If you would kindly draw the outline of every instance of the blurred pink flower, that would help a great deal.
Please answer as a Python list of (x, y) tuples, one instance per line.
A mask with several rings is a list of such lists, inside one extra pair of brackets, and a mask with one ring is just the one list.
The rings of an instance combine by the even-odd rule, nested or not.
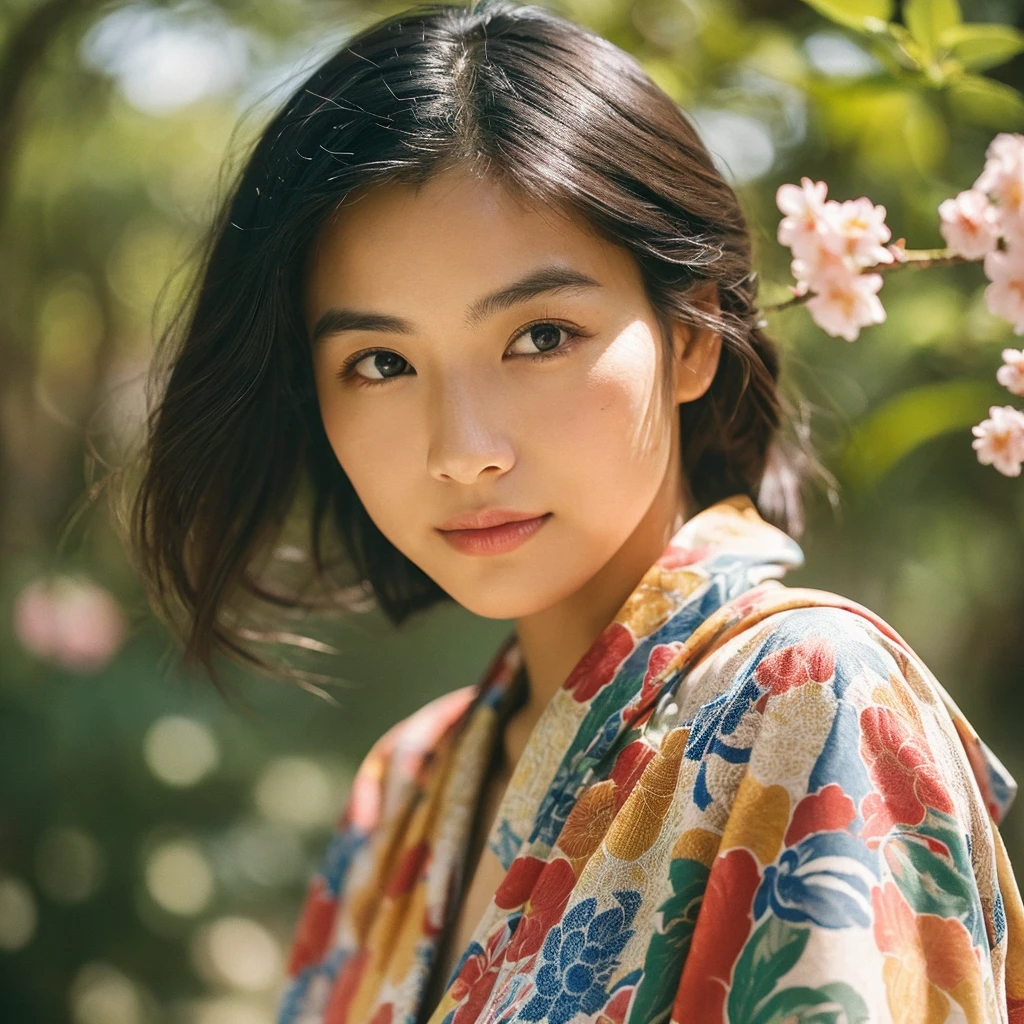
[(1001, 232), (1008, 239), (1024, 241), (1024, 135), (1003, 132), (996, 135), (990, 143), (986, 151), (986, 162), (983, 170), (972, 187), (978, 191), (990, 194), (997, 200)]
[(786, 215), (779, 225), (778, 240), (792, 249), (791, 271), (798, 284), (791, 289), (795, 296), (802, 296), (813, 290), (815, 294), (806, 304), (814, 321), (827, 333), (852, 341), (858, 338), (860, 327), (885, 321), (886, 314), (877, 294), (884, 282), (880, 274), (862, 274), (863, 269), (895, 261), (897, 257), (885, 244), (892, 236), (885, 222), (885, 206), (873, 204), (867, 197), (841, 202), (825, 199), (827, 184), (804, 177), (800, 188), (792, 184), (780, 186), (775, 197), (779, 208)]
[(1007, 320), (1013, 325), (1015, 334), (1024, 335), (1024, 244), (1011, 245), (1005, 250), (993, 250), (984, 256), (984, 271), (991, 283), (986, 288), (984, 294), (987, 307), (993, 314)]
[(993, 466), (1006, 476), (1019, 476), (1024, 458), (1024, 413), (1010, 406), (994, 406), (989, 409), (989, 418), (971, 428), (975, 438), (971, 446), (976, 449), (979, 463)]
[(124, 616), (115, 598), (106, 590), (91, 582), (64, 577), (48, 580), (35, 580), (21, 591), (15, 603), (13, 623), (16, 636), (25, 650), (76, 672), (88, 673), (97, 671), (108, 663), (124, 642), (126, 631)]
[(819, 241), (815, 248), (809, 251), (802, 257), (795, 258), (791, 263), (791, 271), (798, 283), (798, 295), (812, 289), (818, 292), (825, 281), (846, 282), (858, 272), (849, 265), (848, 259), (834, 246), (826, 245), (819, 235)]
[(997, 371), (996, 375), (997, 381), (1013, 393), (1019, 396), (1024, 396), (1024, 351), (1011, 348), (1007, 348), (1001, 351), (1004, 363)]
[(876, 294), (883, 284), (880, 274), (851, 274), (847, 278), (831, 277), (821, 279), (814, 286), (817, 294), (807, 301), (807, 307), (812, 317), (819, 326), (829, 334), (852, 342), (857, 338), (861, 327), (882, 322), (886, 319), (886, 312)]
[(949, 248), (968, 259), (975, 260), (980, 259), (996, 247), (1000, 233), (1000, 222), (999, 213), (984, 193), (976, 189), (960, 191), (955, 199), (947, 199), (939, 205), (940, 231)]
[[(792, 250), (791, 272), (797, 283), (789, 288), (795, 298), (804, 299), (812, 319), (828, 334), (854, 342), (863, 326), (884, 322), (887, 315), (878, 295), (884, 280), (879, 265), (908, 261), (904, 238), (890, 245), (891, 231), (885, 223), (886, 209), (866, 197), (842, 202), (827, 199), (827, 183), (802, 176), (800, 186), (785, 184), (776, 189), (776, 204), (784, 215), (777, 230), (778, 241)], [(1012, 323), (1015, 334), (1024, 335), (1024, 135), (1003, 132), (993, 138), (986, 151), (986, 164), (972, 187), (939, 204), (940, 230), (948, 248), (958, 258), (982, 261), (988, 282), (984, 295), (989, 312)], [(979, 461), (1009, 476), (1019, 476), (1024, 458), (1024, 413), (1010, 406), (990, 407), (989, 418), (972, 428)], [(996, 373), (997, 380), (1014, 394), (1024, 396), (1024, 349), (1006, 348), (1002, 352), (1004, 363)], [(927, 250), (919, 258), (921, 267), (937, 262)]]
[(825, 221), (827, 229), (823, 234), (823, 243), (848, 257), (852, 269), (894, 262), (894, 257), (884, 245), (891, 237), (891, 231), (885, 223), (886, 207), (872, 203), (867, 197), (841, 202), (831, 200), (825, 204)]
[(795, 256), (802, 258), (812, 256), (819, 246), (818, 238), (823, 220), (825, 199), (827, 188), (826, 182), (814, 182), (804, 175), (801, 179), (801, 186), (786, 184), (779, 187), (776, 194), (777, 207), (786, 215), (781, 221), (777, 233), (778, 241), (792, 250)]

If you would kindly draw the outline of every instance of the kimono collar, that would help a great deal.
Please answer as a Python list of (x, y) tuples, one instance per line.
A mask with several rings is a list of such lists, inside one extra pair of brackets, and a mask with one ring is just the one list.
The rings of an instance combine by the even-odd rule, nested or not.
[[(764, 520), (748, 495), (735, 494), (696, 513), (679, 529), (540, 714), (522, 754), (500, 815), (505, 834), (490, 836), (492, 846), (506, 868), (518, 854), (546, 855), (579, 793), (611, 757), (638, 732), (659, 699), (669, 699), (680, 674), (671, 672), (692, 633), (717, 609), (753, 588), (782, 587), (778, 580), (790, 568), (804, 564), (803, 550), (788, 534)], [(477, 701), (501, 715), (514, 700), (515, 684), (522, 685), (520, 648), (514, 635), (508, 639), (482, 681)], [(542, 766), (557, 764), (554, 778)]]
[[(689, 604), (688, 631), (723, 603), (768, 580), (780, 580), (789, 569), (803, 566), (805, 556), (799, 544), (781, 529), (764, 520), (750, 496), (739, 492), (708, 506), (685, 521), (580, 661), (567, 679), (563, 688), (586, 692), (610, 681), (605, 676), (616, 667), (614, 658), (664, 626)], [(492, 690), (492, 703), (499, 703), (506, 692), (522, 682), (520, 650), (515, 635), (508, 638), (482, 681), (481, 688)]]

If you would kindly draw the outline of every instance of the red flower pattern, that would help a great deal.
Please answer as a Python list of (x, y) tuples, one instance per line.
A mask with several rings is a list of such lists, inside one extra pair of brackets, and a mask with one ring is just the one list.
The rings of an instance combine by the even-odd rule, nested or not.
[(539, 857), (525, 856), (514, 859), (505, 877), (498, 887), (494, 896), (496, 905), (504, 910), (513, 910), (523, 905), (529, 897), (546, 862)]
[(328, 891), (322, 875), (315, 875), (309, 885), (300, 919), (296, 929), (289, 957), (288, 972), (293, 975), (321, 959), (324, 954), (337, 909), (337, 901)]
[(405, 851), (396, 871), (388, 883), (386, 895), (390, 897), (395, 897), (407, 892), (412, 888), (430, 854), (430, 845), (424, 841), (420, 841)]
[(535, 954), (541, 947), (548, 932), (561, 918), (576, 880), (573, 870), (568, 860), (560, 857), (544, 865), (531, 896), (529, 910), (519, 923), (509, 945), (508, 960), (513, 961)]
[(461, 1001), (455, 1012), (452, 1024), (471, 1024), (477, 1020), (494, 986), (509, 947), (507, 925), (494, 930), (487, 940), (486, 946), (480, 952), (467, 957), (457, 978), (453, 982), (449, 991), (454, 998)]
[(803, 797), (795, 808), (784, 838), (786, 847), (794, 845), (811, 833), (822, 831), (836, 831), (846, 829), (856, 817), (857, 811), (853, 799), (843, 792), (841, 785), (830, 783), (817, 792)]
[(834, 675), (834, 653), (831, 641), (823, 637), (810, 637), (764, 656), (754, 672), (757, 683), (777, 695), (784, 693), (794, 687), (810, 682), (825, 683)]
[(632, 651), (635, 645), (635, 639), (628, 627), (613, 621), (603, 632), (571, 672), (563, 685), (577, 701), (582, 703), (590, 700), (605, 686), (610, 682), (620, 664)]
[(964, 924), (956, 918), (946, 918), (933, 914), (913, 911), (897, 884), (888, 881), (872, 890), (873, 928), (876, 942), (882, 951), (922, 968), (931, 982), (944, 991), (951, 991), (978, 969), (972, 943)]
[(744, 847), (734, 847), (718, 857), (713, 863), (692, 939), (689, 956), (685, 961), (673, 1008), (672, 1020), (717, 1022), (725, 1020), (724, 1009), (734, 965), (750, 933), (753, 922), (751, 911), (754, 895), (760, 880), (760, 871), (756, 858)]
[(344, 1024), (347, 1020), (349, 1008), (370, 957), (369, 951), (364, 949), (350, 956), (345, 962), (334, 983), (324, 1015), (324, 1024)]
[(885, 835), (895, 823), (917, 825), (923, 822), (928, 806), (951, 814), (954, 808), (951, 797), (942, 779), (942, 774), (932, 756), (925, 738), (918, 735), (891, 708), (880, 705), (871, 705), (862, 711), (859, 718), (861, 730), (860, 750), (876, 790), (864, 798), (860, 809), (865, 821), (862, 835), (869, 836)]
[(617, 812), (632, 791), (647, 765), (654, 755), (655, 751), (646, 740), (638, 739), (628, 744), (619, 752), (609, 778), (616, 783), (615, 806)]
[[(754, 662), (736, 658), (763, 689), (751, 708), (746, 686), (733, 707), (753, 721), (766, 702), (791, 691), (794, 714), (809, 708), (819, 726), (817, 702), (799, 700), (805, 683), (829, 684), (838, 671), (856, 670), (856, 684), (841, 696), (847, 711), (859, 715), (860, 734), (831, 732), (820, 752), (832, 780), (815, 792), (799, 791), (786, 750), (792, 740), (805, 764), (808, 744), (825, 738), (798, 723), (769, 737), (781, 746), (742, 770), (724, 759), (696, 778), (691, 770), (673, 790), (673, 820), (688, 823), (681, 834), (667, 827), (658, 838), (657, 863), (669, 867), (673, 854), (712, 862), (706, 886), (692, 895), (703, 902), (686, 955), (657, 969), (672, 971), (674, 1020), (722, 1022), (730, 990), (751, 980), (737, 975), (737, 964), (751, 935), (754, 897), (762, 880), (758, 860), (747, 847), (749, 837), (783, 836), (787, 848), (865, 823), (862, 842), (879, 847), (881, 834), (897, 825), (913, 829), (931, 807), (955, 815), (960, 828), (997, 858), (998, 876), (976, 878), (988, 941), (975, 946), (961, 919), (938, 917), (935, 901), (914, 905), (922, 890), (898, 872), (915, 870), (893, 842), (884, 845), (899, 884), (875, 884), (870, 931), (858, 922), (857, 949), (873, 937), (891, 972), (912, 980), (912, 1002), (927, 985), (953, 994), (971, 1020), (986, 1016), (976, 997), (989, 982), (990, 949), (999, 934), (1005, 946), (1005, 1004), (1010, 1023), (1024, 1024), (1019, 920), (1024, 914), (1005, 853), (985, 824), (985, 803), (997, 821), (1013, 793), (969, 725), (948, 707), (984, 801), (963, 785), (964, 765), (936, 695), (915, 684), (896, 693), (880, 659), (859, 658), (832, 636), (837, 616), (828, 611), (828, 629), (805, 628), (816, 620), (812, 610), (794, 620), (782, 613), (826, 604), (868, 621), (875, 630), (852, 629), (864, 644), (876, 643), (891, 673), (909, 673), (914, 660), (897, 635), (867, 609), (823, 591), (783, 591), (770, 579), (732, 598), (694, 642), (695, 657), (735, 637)], [(455, 867), (453, 846), (437, 846), (436, 822), (412, 838), (404, 827), (417, 802), (437, 800), (463, 737), (493, 723), (462, 720), (480, 688), (470, 686), (405, 720), (378, 743), (361, 767), (338, 831), (373, 833), (339, 902), (319, 876), (311, 883), (291, 953), (288, 1019), (350, 1024), (356, 998), (365, 1024), (390, 1024), (413, 1013), (414, 975), (438, 937), (443, 886), (420, 892), (430, 856), (444, 856), (443, 868)], [(544, 941), (577, 905), (608, 933), (618, 905), (631, 916), (667, 892), (661, 871), (646, 872), (654, 857), (625, 871), (610, 855), (586, 868), (547, 838), (513, 861), (495, 895), (499, 917), (492, 934), (461, 965), (452, 987), (455, 1024), (476, 1024), (501, 1002), (501, 1016), (515, 1016), (534, 998), (544, 965), (543, 983), (585, 984), (587, 960), (573, 974), (543, 957)], [(712, 514), (723, 517), (723, 531), (688, 528), (692, 544), (672, 545), (631, 598), (631, 616), (608, 625), (565, 682), (585, 728), (616, 727), (624, 740), (612, 764), (601, 761), (601, 811), (619, 810), (654, 754), (642, 729), (656, 700), (655, 679), (689, 642), (693, 625), (689, 614), (677, 620), (687, 633), (666, 628), (630, 682), (632, 701), (625, 706), (587, 706), (614, 686), (638, 642), (629, 622), (669, 624), (676, 611), (697, 609), (706, 562), (737, 529), (762, 529), (753, 510), (732, 503)], [(621, 953), (615, 977), (631, 977), (593, 1015), (597, 1024), (624, 1024), (644, 988), (639, 970), (657, 918), (646, 914), (644, 927)], [(419, 941), (402, 979), (395, 977), (390, 960), (394, 928), (370, 928), (388, 891), (422, 919), (402, 922)], [(750, 771), (763, 787), (787, 787), (793, 803), (729, 802), (731, 781)], [(537, 771), (555, 778), (562, 743), (581, 750), (595, 735), (582, 732), (531, 752)], [(513, 646), (488, 675), (487, 686), (513, 678), (521, 663)], [(923, 844), (959, 871), (944, 843), (917, 830), (903, 841)], [(838, 955), (823, 965), (829, 981), (859, 969)], [(528, 816), (504, 821), (513, 836), (533, 833)], [(996, 914), (997, 879), (1006, 905), (1001, 922)], [(788, 553), (792, 542), (768, 531), (767, 537)], [(880, 979), (870, 977), (871, 996), (881, 1006)], [(494, 700), (476, 701), (478, 712), (491, 714)], [(390, 865), (403, 834), (409, 844)], [(930, 743), (945, 730), (951, 745)], [(758, 550), (745, 539), (737, 551)], [(574, 851), (588, 848), (572, 836)], [(912, 705), (903, 713), (896, 696)]]
[(656, 564), (663, 569), (672, 570), (686, 567), (700, 561), (708, 556), (711, 550), (708, 545), (685, 547), (670, 545), (665, 552), (658, 560)]

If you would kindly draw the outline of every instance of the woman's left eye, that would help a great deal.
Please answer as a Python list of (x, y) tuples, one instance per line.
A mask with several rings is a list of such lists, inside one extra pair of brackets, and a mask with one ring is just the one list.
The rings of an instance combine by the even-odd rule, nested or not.
[(571, 342), (584, 335), (582, 331), (563, 325), (552, 322), (540, 322), (532, 325), (523, 331), (513, 342), (508, 351), (518, 355), (544, 358), (549, 353), (561, 353), (570, 347)]

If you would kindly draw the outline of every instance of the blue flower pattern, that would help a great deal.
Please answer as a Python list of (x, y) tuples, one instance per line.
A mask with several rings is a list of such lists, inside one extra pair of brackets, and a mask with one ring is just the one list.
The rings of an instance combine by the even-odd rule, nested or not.
[(591, 1015), (604, 1006), (609, 997), (606, 987), (622, 951), (634, 933), (630, 926), (642, 901), (640, 892), (631, 890), (620, 890), (612, 893), (620, 905), (597, 914), (597, 900), (593, 897), (585, 899), (568, 911), (562, 922), (548, 933), (541, 951), (543, 962), (536, 975), (536, 993), (520, 1012), (521, 1020), (538, 1022), (546, 1020), (553, 1024), (565, 1024), (580, 1012)]
[(860, 838), (843, 832), (818, 832), (807, 837), (795, 846), (784, 851), (777, 865), (767, 866), (754, 900), (755, 921), (768, 909), (784, 920), (801, 923), (810, 922), (824, 928), (869, 927), (872, 923), (871, 890), (879, 882), (878, 852), (868, 848)]

